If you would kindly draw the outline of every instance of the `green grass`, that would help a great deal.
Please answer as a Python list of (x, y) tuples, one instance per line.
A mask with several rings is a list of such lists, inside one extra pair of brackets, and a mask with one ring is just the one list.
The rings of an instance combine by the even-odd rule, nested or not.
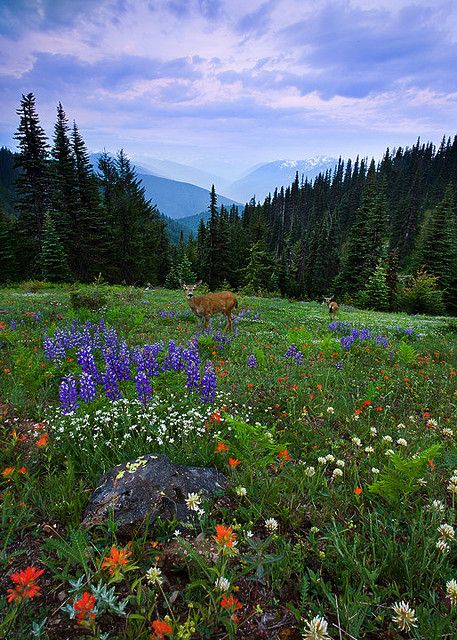
[[(450, 539), (438, 549), (443, 524), (454, 526), (457, 414), (457, 335), (451, 318), (368, 312), (341, 306), (337, 320), (388, 338), (386, 348), (370, 339), (346, 349), (339, 343), (343, 333), (331, 332), (325, 305), (240, 296), (236, 329), (228, 343), (214, 339), (222, 319), (215, 317), (211, 334), (197, 338), (201, 362), (211, 360), (218, 376), (216, 402), (203, 405), (197, 393), (186, 393), (184, 372), (167, 371), (154, 380), (154, 394), (146, 408), (137, 401), (134, 383), (123, 384), (124, 400), (112, 404), (103, 394), (71, 415), (61, 415), (57, 391), (63, 375), (80, 372), (74, 351), (59, 365), (44, 358), (42, 338), (71, 321), (99, 323), (101, 317), (133, 346), (172, 340), (184, 346), (195, 335), (197, 323), (180, 292), (103, 287), (108, 301), (104, 309), (72, 308), (68, 289), (39, 287), (35, 293), (13, 288), (0, 291), (0, 412), (0, 470), (15, 468), (0, 478), (0, 572), (6, 576), (0, 584), (0, 638), (59, 637), (67, 630), (75, 636), (148, 639), (152, 621), (169, 616), (174, 638), (259, 638), (263, 610), (271, 624), (271, 639), (283, 632), (299, 639), (312, 617), (324, 616), (330, 638), (363, 638), (410, 637), (423, 640), (455, 637), (457, 604), (447, 597), (446, 583), (455, 578), (456, 542)], [(112, 546), (123, 547), (112, 522), (88, 532), (81, 529), (82, 511), (101, 474), (117, 464), (150, 452), (166, 453), (177, 464), (216, 466), (230, 478), (226, 497), (206, 506), (198, 526), (175, 537), (176, 522), (163, 522), (150, 532), (154, 545), (144, 538), (132, 541), (127, 567), (120, 567), (115, 580), (100, 565)], [(6, 603), (6, 590), (14, 585), (7, 576), (30, 565), (44, 568), (41, 595), (18, 604)], [(77, 632), (68, 612), (84, 591), (100, 594), (96, 620)], [(392, 606), (403, 599), (415, 610), (415, 626), (400, 632)], [(242, 604), (242, 609), (224, 608), (214, 582), (222, 576), (230, 582), (229, 592)], [(223, 549), (213, 540), (217, 524), (229, 525), (237, 537), (237, 547)], [(144, 574), (156, 562), (166, 579), (160, 584), (149, 584)], [(283, 357), (292, 342), (303, 356)], [(35, 446), (43, 431), (50, 435), (47, 445)], [(228, 457), (239, 459), (239, 465), (230, 470)], [(247, 366), (250, 354), (258, 361), (254, 369)], [(72, 590), (70, 582), (82, 576), (82, 581)], [(115, 588), (110, 597), (100, 584)], [(55, 631), (54, 617), (61, 618), (59, 632)], [(220, 441), (229, 449), (216, 454)]]

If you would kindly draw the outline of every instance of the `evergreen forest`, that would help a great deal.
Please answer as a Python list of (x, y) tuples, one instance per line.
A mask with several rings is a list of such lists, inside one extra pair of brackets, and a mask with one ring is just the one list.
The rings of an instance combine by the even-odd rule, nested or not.
[(40, 278), (52, 282), (92, 282), (101, 275), (106, 282), (177, 288), (180, 278), (186, 281), (203, 280), (211, 290), (229, 288), (260, 295), (281, 295), (293, 299), (316, 299), (329, 294), (344, 302), (381, 311), (403, 309), (411, 313), (457, 314), (457, 137), (443, 139), (439, 147), (419, 140), (412, 147), (387, 149), (379, 162), (365, 158), (340, 159), (336, 167), (310, 181), (298, 175), (290, 186), (274, 189), (262, 203), (253, 199), (241, 210), (218, 206), (214, 184), (209, 195), (209, 222), (200, 222), (197, 235), (172, 243), (166, 219), (146, 197), (134, 167), (122, 149), (114, 158), (104, 152), (95, 169), (90, 164), (88, 150), (76, 123), (71, 124), (59, 102), (52, 140), (48, 140), (37, 113), (34, 94), (23, 95), (18, 109), (17, 152), (2, 148), (0, 154), (0, 283)]

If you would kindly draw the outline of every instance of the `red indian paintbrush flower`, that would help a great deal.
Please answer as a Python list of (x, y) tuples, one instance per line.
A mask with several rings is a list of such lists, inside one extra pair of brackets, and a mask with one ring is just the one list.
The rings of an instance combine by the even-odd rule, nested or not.
[(118, 549), (113, 546), (110, 551), (110, 555), (105, 557), (101, 565), (102, 569), (108, 569), (112, 576), (119, 567), (127, 565), (131, 552), (126, 549)]
[(158, 640), (164, 640), (165, 635), (170, 635), (172, 632), (172, 626), (165, 621), (158, 619), (152, 622), (152, 626), (155, 634), (149, 637)]
[(229, 609), (233, 612), (242, 608), (242, 606), (238, 599), (236, 598), (231, 594), (228, 596), (224, 595), (222, 599), (220, 604), (223, 608), (228, 609)]
[(92, 593), (85, 591), (79, 599), (75, 601), (73, 607), (76, 613), (76, 619), (79, 624), (89, 623), (95, 619), (96, 615), (94, 609), (96, 601), (96, 597), (91, 594)]
[(237, 536), (233, 532), (232, 528), (224, 525), (216, 525), (216, 536), (213, 537), (219, 545), (229, 547), (233, 547)]
[(40, 586), (36, 584), (36, 580), (43, 574), (44, 570), (30, 566), (25, 569), (12, 574), (11, 574), (10, 579), (16, 586), (12, 589), (8, 589), (8, 594), (7, 599), (10, 603), (14, 601), (19, 602), (27, 598), (31, 598), (40, 595)]

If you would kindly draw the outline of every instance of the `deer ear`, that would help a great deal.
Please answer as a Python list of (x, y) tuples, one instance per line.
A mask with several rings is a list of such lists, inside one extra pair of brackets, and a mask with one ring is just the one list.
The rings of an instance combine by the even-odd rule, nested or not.
[(185, 285), (183, 281), (181, 280), (183, 279), (179, 279), (179, 285), (182, 287), (186, 286)]
[(202, 284), (202, 280), (199, 280), (199, 281), (195, 283), (196, 288), (197, 287), (201, 285)]

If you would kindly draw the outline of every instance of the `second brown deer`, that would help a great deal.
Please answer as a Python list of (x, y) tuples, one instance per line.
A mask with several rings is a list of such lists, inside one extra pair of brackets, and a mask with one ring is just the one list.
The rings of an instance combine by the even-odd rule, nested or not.
[(193, 295), (195, 291), (201, 283), (200, 281), (193, 285), (188, 285), (180, 280), (180, 284), (184, 290), (190, 307), (195, 315), (199, 318), (203, 318), (205, 329), (208, 329), (210, 318), (217, 313), (225, 314), (227, 318), (226, 330), (232, 328), (232, 312), (238, 305), (237, 299), (232, 292), (226, 291), (198, 296)]
[(327, 304), (328, 310), (332, 319), (333, 319), (335, 315), (339, 308), (339, 306), (335, 300), (333, 296), (329, 297), (324, 298), (324, 303)]

